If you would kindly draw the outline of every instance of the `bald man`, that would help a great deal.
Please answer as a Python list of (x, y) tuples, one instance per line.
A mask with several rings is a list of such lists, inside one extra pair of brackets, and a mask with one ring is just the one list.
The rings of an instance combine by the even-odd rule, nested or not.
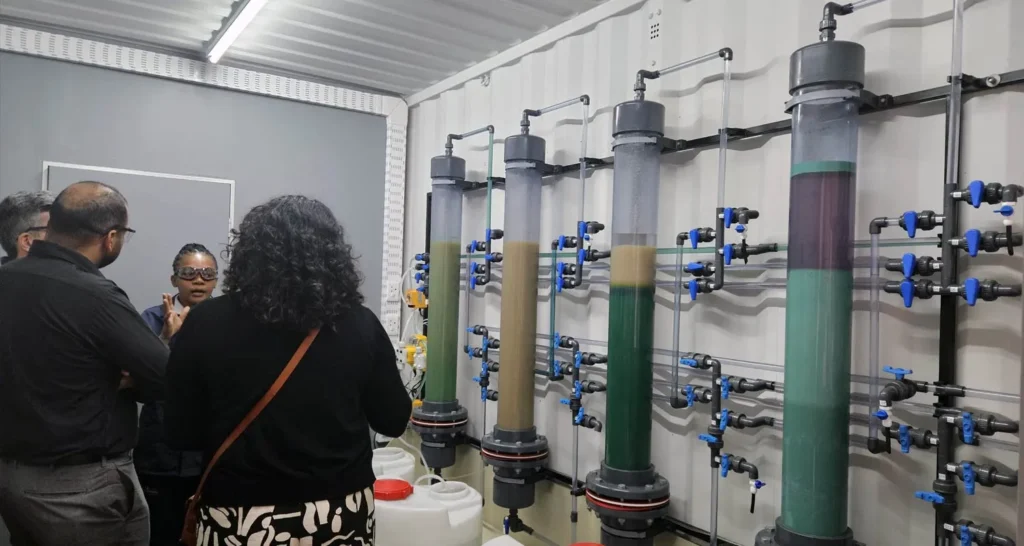
[[(137, 439), (137, 401), (161, 400), (168, 348), (143, 321), (123, 291), (99, 271), (117, 259), (131, 235), (126, 199), (114, 188), (98, 182), (79, 182), (60, 192), (51, 208), (47, 239), (34, 242), (28, 256), (0, 268), (0, 397), (0, 513), (10, 531), (13, 546), (73, 544), (142, 545), (149, 544), (149, 511), (134, 469), (131, 451)], [(130, 374), (135, 386), (126, 390), (121, 383), (123, 371)]]

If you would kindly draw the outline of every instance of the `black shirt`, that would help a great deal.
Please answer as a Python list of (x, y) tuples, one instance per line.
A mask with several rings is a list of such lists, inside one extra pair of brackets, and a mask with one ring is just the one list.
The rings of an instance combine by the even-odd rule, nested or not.
[[(398, 436), (404, 432), (411, 412), (411, 402), (398, 372), (394, 349), (383, 327), (373, 313), (360, 305), (321, 333), (278, 394), (214, 467), (202, 495), (205, 503), (212, 506), (250, 506), (300, 503), (341, 498), (371, 485), (374, 481), (369, 426), (385, 435)], [(168, 367), (168, 396), (165, 405), (165, 423), (169, 444), (177, 449), (202, 449), (208, 459), (276, 379), (307, 333), (262, 324), (241, 308), (235, 297), (224, 296), (207, 301), (192, 310), (176, 337)]]
[[(164, 371), (169, 350), (148, 328), (121, 289), (103, 276), (94, 264), (77, 252), (43, 241), (36, 241), (27, 257), (0, 268), (0, 457), (32, 464), (48, 464), (121, 453), (134, 448), (137, 432), (137, 400), (162, 399)], [(122, 371), (130, 373), (137, 388), (131, 390), (118, 390)]]

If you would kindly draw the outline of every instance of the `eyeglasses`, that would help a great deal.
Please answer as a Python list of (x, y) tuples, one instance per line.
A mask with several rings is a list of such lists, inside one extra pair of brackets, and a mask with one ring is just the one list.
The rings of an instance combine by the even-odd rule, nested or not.
[(27, 233), (37, 231), (45, 231), (49, 228), (46, 226), (35, 226), (25, 229), (23, 233)]
[(180, 279), (190, 281), (199, 277), (206, 281), (213, 281), (217, 279), (218, 273), (217, 269), (209, 267), (205, 268), (182, 267), (175, 270), (175, 276)]
[(124, 240), (124, 244), (129, 243), (133, 236), (137, 231), (127, 226), (113, 226), (106, 231), (114, 231), (122, 233)]

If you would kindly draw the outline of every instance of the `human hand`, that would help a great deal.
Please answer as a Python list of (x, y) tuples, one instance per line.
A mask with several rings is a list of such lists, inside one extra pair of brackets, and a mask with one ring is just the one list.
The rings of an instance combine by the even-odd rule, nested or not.
[(186, 307), (179, 313), (175, 311), (174, 298), (173, 294), (163, 294), (164, 325), (161, 334), (161, 338), (166, 342), (170, 341), (178, 331), (190, 311), (190, 307)]

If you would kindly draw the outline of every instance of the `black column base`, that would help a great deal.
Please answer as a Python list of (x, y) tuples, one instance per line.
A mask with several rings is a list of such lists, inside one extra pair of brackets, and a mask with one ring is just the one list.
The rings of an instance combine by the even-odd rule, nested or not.
[(616, 523), (616, 527), (612, 527), (605, 525), (602, 517), (601, 538), (601, 544), (604, 546), (653, 546), (655, 537), (657, 532), (648, 525), (643, 528), (632, 531), (624, 529), (620, 529), (623, 525)]
[(848, 528), (841, 537), (817, 537), (799, 534), (785, 528), (779, 517), (776, 521), (776, 527), (762, 530), (756, 536), (755, 542), (756, 546), (864, 546), (854, 540), (852, 529)]
[(460, 405), (457, 401), (441, 403), (424, 402), (422, 406), (414, 410), (411, 422), (411, 428), (421, 436), (421, 451), (426, 463), (430, 469), (448, 468), (455, 465), (456, 459), (456, 446), (458, 442), (458, 438), (465, 430), (468, 419), (468, 410)]
[(543, 471), (548, 457), (548, 443), (545, 437), (537, 434), (535, 428), (522, 431), (508, 431), (495, 426), (492, 433), (485, 436), (481, 442), (481, 454), (485, 464), (492, 466), (494, 474), (493, 502), (498, 506), (509, 509), (522, 509), (533, 505), (535, 500), (535, 484), (544, 477)]

